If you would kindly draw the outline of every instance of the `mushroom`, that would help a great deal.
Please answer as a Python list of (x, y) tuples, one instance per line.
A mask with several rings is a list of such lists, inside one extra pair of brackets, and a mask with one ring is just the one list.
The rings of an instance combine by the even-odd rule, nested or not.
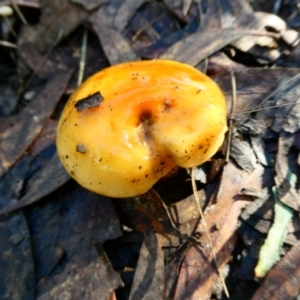
[(225, 133), (227, 129), (226, 120), (226, 106), (224, 97), (217, 84), (208, 77), (193, 67), (179, 62), (164, 60), (153, 60), (122, 63), (105, 69), (90, 77), (72, 94), (63, 111), (58, 125), (57, 140), (57, 150), (62, 163), (70, 175), (81, 185), (90, 190), (103, 195), (119, 198), (133, 197), (145, 193), (160, 179), (177, 167), (190, 168), (201, 164), (210, 159), (217, 151), (223, 142)]

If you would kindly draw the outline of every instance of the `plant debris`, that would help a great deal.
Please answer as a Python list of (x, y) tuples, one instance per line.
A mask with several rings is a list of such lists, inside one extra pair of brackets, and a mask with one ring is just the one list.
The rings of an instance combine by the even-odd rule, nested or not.
[[(219, 274), (224, 278), (230, 299), (288, 299), (300, 297), (300, 273), (299, 168), (300, 162), (300, 75), (299, 63), (300, 39), (299, 25), (300, 14), (296, 1), (255, 1), (238, 0), (218, 1), (166, 0), (160, 1), (108, 0), (72, 0), (54, 1), (18, 0), (10, 1), (0, 0), (1, 16), (0, 63), (0, 271), (2, 275), (0, 286), (1, 299), (184, 299), (227, 299)], [(179, 168), (160, 181), (145, 195), (128, 199), (111, 199), (88, 192), (71, 179), (60, 163), (56, 153), (56, 127), (66, 101), (77, 86), (78, 77), (85, 79), (108, 66), (124, 62), (158, 58), (172, 59), (189, 64), (208, 74), (220, 87), (226, 99), (233, 138), (214, 158), (197, 169), (197, 193), (208, 229), (206, 234), (193, 194), (190, 173)], [(99, 92), (74, 105), (78, 111), (90, 109), (100, 104), (102, 97)], [(78, 155), (88, 155), (89, 151), (77, 139)], [(83, 36), (87, 37), (85, 61), (80, 50)], [(208, 234), (215, 253), (217, 269), (211, 250), (208, 246)], [(272, 261), (262, 260), (259, 255), (265, 251)], [(281, 232), (272, 237), (272, 232), (279, 227)], [(268, 245), (271, 238), (271, 250), (264, 245), (266, 238)], [(97, 142), (105, 143), (100, 135)], [(234, 76), (237, 87), (231, 83)]]

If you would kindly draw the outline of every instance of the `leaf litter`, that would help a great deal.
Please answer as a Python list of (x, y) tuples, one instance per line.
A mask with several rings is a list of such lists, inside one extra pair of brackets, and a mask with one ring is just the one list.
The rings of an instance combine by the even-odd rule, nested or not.
[(278, 197), (276, 188), (274, 186), (272, 190), (275, 200), (275, 205), (274, 209), (275, 211), (275, 215), (274, 222), (268, 233), (268, 235), (260, 251), (259, 258), (257, 265), (255, 269), (255, 276), (258, 278), (263, 278), (266, 274), (277, 261), (280, 256), (281, 248), (287, 232), (287, 224), (291, 221), (293, 214), (293, 210), (285, 205), (280, 201)]
[[(40, 280), (37, 286), (37, 299), (43, 299), (64, 298), (71, 294), (71, 298), (94, 299), (99, 295), (103, 295), (104, 299), (108, 299), (114, 292), (114, 290), (122, 285), (119, 274), (114, 271), (102, 247), (103, 242), (107, 240), (116, 238), (121, 234), (120, 229), (120, 225), (115, 215), (114, 209), (109, 199), (104, 199), (77, 186), (69, 193), (67, 189), (65, 195), (60, 205), (64, 212), (62, 215), (53, 214), (53, 216), (59, 224), (54, 228), (48, 224), (51, 219), (43, 222), (39, 221), (47, 207), (53, 205), (53, 198), (38, 209), (33, 209), (35, 218), (31, 217), (30, 227), (36, 231), (34, 237), (40, 238), (44, 230), (48, 232), (55, 230), (55, 238), (50, 243), (61, 248), (64, 253), (64, 259), (59, 260), (48, 275)], [(47, 249), (41, 249), (45, 256)], [(93, 245), (98, 244), (96, 249)]]
[(264, 281), (258, 289), (254, 295), (252, 299), (271, 299), (269, 298), (278, 299), (291, 299), (297, 296), (299, 291), (299, 265), (298, 261), (299, 257), (300, 245), (298, 240), (297, 242), (274, 268), (269, 272)]
[(135, 273), (130, 295), (129, 294), (129, 299), (144, 299), (146, 294), (148, 299), (163, 299), (164, 285), (164, 266), (163, 253), (161, 248), (159, 244), (154, 231), (149, 227), (145, 234), (145, 238), (140, 251), (139, 259), (137, 264), (137, 268)]
[[(215, 295), (219, 300), (224, 298), (217, 271), (203, 229), (203, 224), (194, 201), (188, 176), (174, 185), (172, 176), (154, 187), (162, 196), (151, 204), (116, 200), (113, 207), (110, 199), (98, 197), (84, 190), (71, 181), (60, 165), (55, 153), (55, 126), (60, 104), (74, 87), (74, 71), (77, 67), (79, 33), (81, 24), (89, 30), (88, 43), (87, 58), (87, 70), (92, 64), (103, 66), (129, 60), (167, 57), (206, 69), (221, 87), (230, 108), (232, 100), (231, 76), (228, 72), (234, 70), (237, 83), (234, 117), (237, 123), (230, 154), (232, 158), (222, 170), (223, 162), (214, 168), (209, 165), (202, 169), (201, 181), (197, 182), (198, 192), (216, 257), (217, 267), (227, 279), (229, 294), (235, 296), (240, 293), (239, 288), (247, 280), (250, 294), (257, 300), (283, 295), (287, 298), (297, 295), (299, 288), (296, 278), (298, 266), (297, 256), (300, 227), (297, 213), (299, 209), (299, 181), (293, 187), (286, 179), (287, 173), (299, 174), (299, 149), (297, 149), (299, 105), (295, 105), (299, 97), (297, 76), (300, 70), (275, 67), (281, 65), (298, 66), (286, 50), (297, 49), (299, 33), (269, 11), (258, 13), (245, 1), (165, 1), (159, 2), (135, 1), (63, 1), (60, 5), (44, 0), (39, 5), (33, 1), (14, 1), (28, 19), (25, 8), (41, 11), (42, 17), (36, 24), (23, 25), (18, 38), (19, 52), (18, 72), (24, 82), (29, 76), (32, 83), (38, 78), (43, 84), (40, 92), (22, 107), (18, 99), (17, 108), (10, 117), (1, 117), (0, 185), (1, 189), (1, 224), (3, 240), (0, 249), (3, 259), (0, 264), (6, 277), (0, 290), (16, 299), (21, 295), (30, 299), (63, 299), (68, 294), (75, 298), (90, 299), (115, 297), (114, 291), (123, 286), (118, 271), (124, 276), (127, 265), (121, 270), (114, 270), (114, 258), (104, 244), (109, 239), (114, 240), (122, 234), (119, 219), (123, 225), (123, 234), (133, 229), (144, 232), (144, 238), (135, 272), (127, 298), (148, 297), (174, 299), (208, 299)], [(263, 284), (254, 283), (254, 269), (257, 263), (259, 251), (274, 220), (274, 198), (271, 192), (272, 187), (276, 187), (279, 199), (293, 211), (296, 216), (288, 223), (284, 247), (278, 246), (282, 258), (268, 273)], [(243, 119), (247, 112), (254, 109), (250, 119)], [(25, 85), (21, 94), (32, 86), (30, 82)], [(268, 64), (274, 64), (274, 68), (264, 68)], [(132, 233), (133, 241), (140, 239)], [(287, 13), (282, 6), (280, 12)], [(220, 154), (216, 161), (222, 161)], [(292, 247), (288, 253), (285, 247)]]

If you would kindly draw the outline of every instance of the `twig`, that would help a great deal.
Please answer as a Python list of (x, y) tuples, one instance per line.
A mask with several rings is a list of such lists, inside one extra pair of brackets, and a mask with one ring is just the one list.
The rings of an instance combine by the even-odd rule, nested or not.
[(17, 14), (23, 23), (24, 25), (28, 25), (28, 23), (24, 16), (20, 10), (18, 6), (14, 1), (15, 0), (10, 0), (12, 5), (14, 8)]
[(204, 216), (200, 203), (200, 199), (197, 191), (195, 177), (194, 168), (191, 168), (191, 176), (193, 192), (196, 203), (198, 207), (199, 212), (202, 220), (204, 229), (208, 242), (209, 247), (211, 251), (216, 268), (223, 286), (226, 297), (229, 299), (229, 293), (222, 274), (219, 269), (218, 264), (216, 258), (216, 254), (215, 254), (208, 230), (206, 222), (204, 218)]
[(275, 4), (274, 2), (272, 13), (276, 15), (277, 15), (282, 5), (282, 0), (275, 0)]
[[(278, 91), (282, 88), (286, 86), (291, 82), (299, 78), (300, 76), (300, 74), (297, 75), (290, 79), (286, 82), (277, 88), (272, 92), (261, 102), (251, 110), (247, 112), (247, 114), (243, 118), (232, 125), (232, 127), (229, 127), (228, 131), (232, 129), (245, 120), (246, 120), (251, 113), (256, 111), (266, 109), (264, 108), (260, 108), (260, 106), (266, 102), (269, 99)], [(286, 104), (289, 105), (291, 104)]]
[(189, 1), (184, 1), (183, 3), (183, 7), (182, 12), (183, 10), (183, 16), (187, 16), (188, 12), (189, 11), (191, 6), (193, 2), (192, 0), (187, 0)]
[(263, 108), (253, 109), (253, 110), (241, 112), (235, 113), (232, 115), (227, 116), (229, 117), (229, 118), (234, 116), (241, 115), (248, 113), (251, 113), (265, 110), (267, 109), (280, 107), (292, 105), (299, 105), (300, 103), (300, 102), (291, 102), (293, 103), (288, 103), (275, 105), (271, 106), (267, 106)]
[(3, 46), (13, 48), (17, 48), (16, 44), (11, 43), (7, 41), (1, 40), (0, 41), (0, 45)]
[(134, 42), (139, 36), (142, 32), (151, 26), (157, 21), (161, 19), (161, 18), (165, 16), (164, 12), (163, 14), (160, 15), (152, 20), (148, 23), (143, 26), (142, 27), (141, 29), (137, 31), (135, 35), (131, 38), (131, 42)]
[(14, 37), (17, 38), (17, 34), (13, 28), (7, 16), (2, 16), (4, 21), (6, 24), (8, 28), (9, 32), (11, 32)]
[(87, 43), (87, 30), (85, 29), (82, 40), (81, 53), (79, 65), (79, 72), (78, 76), (77, 85), (78, 86), (82, 83), (84, 71), (85, 69), (86, 61)]
[[(232, 97), (232, 103), (229, 118), (229, 123), (228, 121), (229, 127), (230, 128), (232, 128), (233, 124), (233, 119), (232, 117), (234, 113), (236, 106), (236, 82), (233, 70), (231, 73)], [(229, 159), (231, 142), (232, 142), (232, 130), (229, 130), (228, 133), (227, 143), (226, 156), (225, 160), (228, 164)]]

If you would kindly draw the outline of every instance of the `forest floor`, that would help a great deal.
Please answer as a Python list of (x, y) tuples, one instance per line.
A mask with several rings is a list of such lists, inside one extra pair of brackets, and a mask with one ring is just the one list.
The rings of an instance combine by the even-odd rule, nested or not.
[[(300, 35), (300, 9), (297, 1), (223, 0), (219, 1), (167, 0), (88, 0), (20, 0), (8, 1), (0, 0), (0, 275), (0, 299), (199, 299), (298, 299), (300, 287), (300, 197), (299, 193), (300, 135), (300, 84), (299, 71)], [(188, 64), (207, 74), (219, 85), (226, 99), (229, 129), (222, 149), (210, 161), (194, 168), (198, 199), (205, 215), (203, 219), (193, 193), (190, 170), (180, 169), (161, 180), (146, 194), (128, 199), (113, 199), (92, 193), (82, 187), (66, 173), (56, 153), (56, 129), (62, 110), (78, 83), (104, 68), (124, 62), (151, 59), (169, 59)]]

